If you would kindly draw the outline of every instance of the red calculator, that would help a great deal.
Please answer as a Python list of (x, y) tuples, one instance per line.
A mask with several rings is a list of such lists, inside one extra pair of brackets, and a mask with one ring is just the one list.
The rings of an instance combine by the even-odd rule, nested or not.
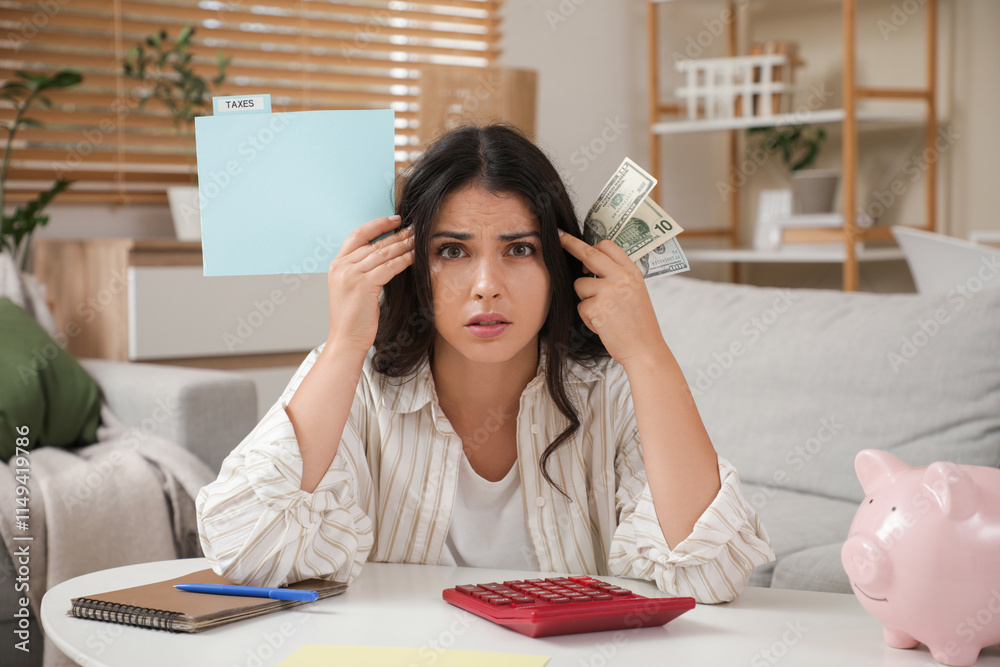
[(493, 622), (530, 637), (540, 637), (663, 625), (696, 606), (692, 597), (648, 598), (621, 587), (586, 576), (570, 576), (555, 578), (519, 580), (458, 586), (443, 591), (443, 600)]

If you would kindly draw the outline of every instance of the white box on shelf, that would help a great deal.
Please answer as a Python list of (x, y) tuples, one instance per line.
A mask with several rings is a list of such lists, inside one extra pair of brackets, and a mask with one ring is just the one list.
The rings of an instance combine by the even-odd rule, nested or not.
[[(791, 81), (793, 60), (786, 54), (761, 54), (735, 57), (680, 60), (676, 62), (676, 69), (687, 76), (685, 85), (675, 90), (676, 95), (686, 102), (688, 119), (711, 118), (730, 118), (740, 116), (770, 117), (781, 113), (781, 108), (775, 108), (775, 100), (786, 100), (793, 89)], [(739, 115), (737, 109), (738, 102), (740, 110)]]
[(776, 223), (777, 219), (789, 215), (792, 209), (792, 193), (790, 189), (773, 189), (771, 190), (762, 190), (759, 195), (757, 217), (754, 230), (753, 247), (757, 250), (774, 250), (779, 248), (781, 244), (781, 228)]

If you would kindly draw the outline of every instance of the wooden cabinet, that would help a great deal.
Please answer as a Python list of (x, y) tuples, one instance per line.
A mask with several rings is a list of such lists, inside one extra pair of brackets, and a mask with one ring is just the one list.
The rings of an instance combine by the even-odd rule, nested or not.
[(200, 243), (165, 239), (117, 239), (37, 240), (35, 247), (35, 273), (47, 288), (47, 295), (67, 348), (75, 356), (231, 369), (297, 366), (311, 349), (325, 341), (330, 320), (325, 274), (297, 274), (265, 276), (203, 277)]

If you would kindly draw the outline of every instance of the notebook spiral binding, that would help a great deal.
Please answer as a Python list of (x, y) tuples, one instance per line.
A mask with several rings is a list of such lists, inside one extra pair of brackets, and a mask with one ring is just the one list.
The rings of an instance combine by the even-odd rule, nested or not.
[(74, 601), (70, 613), (78, 617), (170, 631), (178, 631), (173, 627), (175, 619), (181, 615), (180, 613), (139, 607), (117, 603), (82, 598)]

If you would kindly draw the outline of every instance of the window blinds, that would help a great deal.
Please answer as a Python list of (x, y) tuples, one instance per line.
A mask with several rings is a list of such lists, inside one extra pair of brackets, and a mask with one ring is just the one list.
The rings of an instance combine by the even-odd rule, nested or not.
[[(498, 55), (500, 0), (357, 0), (350, 2), (315, 0), (0, 0), (0, 79), (9, 79), (18, 71), (48, 74), (67, 67), (83, 73), (80, 86), (51, 92), (52, 108), (37, 107), (27, 115), (45, 125), (19, 129), (8, 173), (8, 202), (26, 201), (61, 176), (76, 182), (58, 201), (131, 203), (164, 202), (166, 186), (193, 183), (194, 155), (193, 127), (178, 135), (164, 105), (153, 99), (138, 107), (152, 86), (124, 75), (121, 62), (132, 46), (163, 30), (174, 39), (186, 25), (195, 29), (191, 51), (196, 72), (209, 80), (217, 73), (216, 60), (219, 51), (232, 58), (224, 84), (210, 93), (220, 95), (270, 93), (274, 112), (316, 109), (394, 109), (396, 113), (396, 166), (407, 162), (421, 140), (415, 118), (420, 69), (427, 65), (488, 66)], [(0, 101), (0, 118), (10, 121), (14, 113), (9, 103)]]

